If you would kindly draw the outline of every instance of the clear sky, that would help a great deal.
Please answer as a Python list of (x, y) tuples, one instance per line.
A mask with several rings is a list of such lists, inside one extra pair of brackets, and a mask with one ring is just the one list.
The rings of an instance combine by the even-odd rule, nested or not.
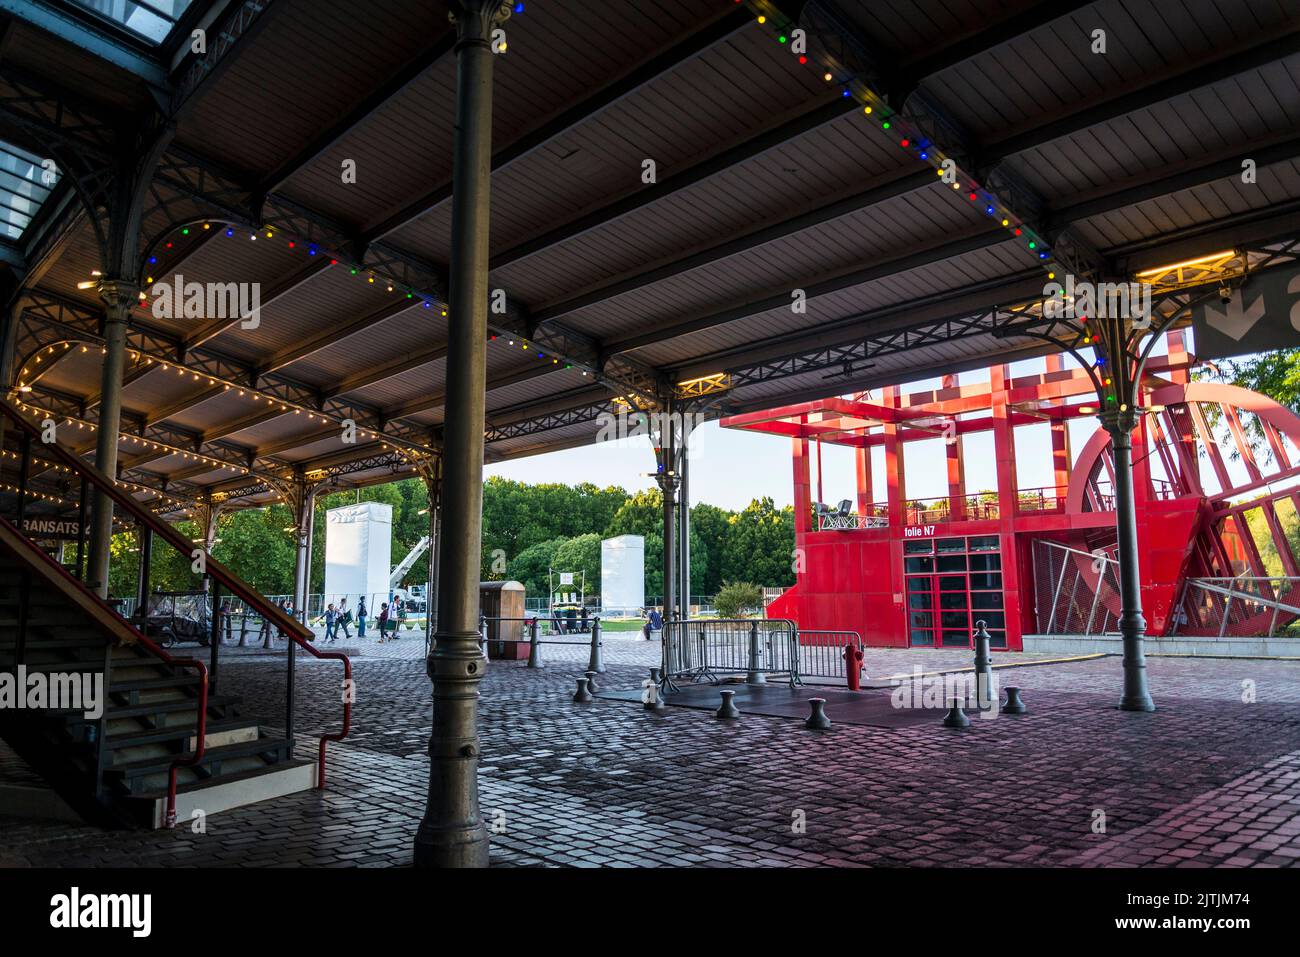
[[(790, 440), (777, 436), (722, 428), (714, 421), (697, 429), (691, 438), (691, 504), (706, 503), (733, 510), (741, 510), (753, 499), (769, 495), (778, 507), (793, 504)], [(533, 483), (619, 485), (630, 492), (655, 487), (649, 475), (655, 464), (648, 438), (635, 439), (555, 452), (488, 466), (484, 474)], [(905, 468), (908, 498), (929, 498), (947, 494), (942, 438), (908, 443)], [(1049, 429), (1045, 424), (1016, 429), (1019, 487), (1028, 488), (1052, 485)], [(828, 445), (823, 447), (823, 495), (830, 503), (855, 496), (856, 483), (851, 449)], [(995, 488), (991, 436), (986, 433), (966, 439), (964, 451), (968, 491)], [(1092, 418), (1071, 422), (1071, 447), (1077, 452), (1097, 425)], [(1044, 371), (1043, 359), (1013, 363), (1012, 376), (1022, 376)], [(873, 465), (873, 486), (884, 489), (883, 460), (878, 454)], [(930, 379), (904, 385), (904, 392), (936, 388), (940, 380)], [(961, 374), (961, 383), (987, 382), (987, 370)], [(816, 489), (817, 476), (814, 461), (813, 480)]]

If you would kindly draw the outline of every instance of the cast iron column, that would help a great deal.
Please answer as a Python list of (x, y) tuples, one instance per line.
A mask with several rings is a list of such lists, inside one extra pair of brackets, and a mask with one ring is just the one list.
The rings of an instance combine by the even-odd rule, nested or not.
[(690, 559), (689, 473), (689, 456), (688, 443), (689, 433), (683, 428), (679, 461), (680, 477), (680, 489), (678, 497), (679, 525), (680, 542), (679, 547), (679, 563), (680, 591), (679, 595), (680, 617), (684, 620), (689, 619), (691, 582)]
[(443, 456), (444, 539), (439, 574), (439, 626), (426, 667), (433, 684), (433, 724), (429, 747), (431, 763), (426, 810), (415, 837), (414, 862), (419, 867), (486, 867), (489, 860), (488, 840), (479, 805), (477, 778), (479, 743), (476, 726), (477, 688), (483, 668), (478, 629), (484, 439), (487, 321), (493, 55), (490, 45), (492, 29), (509, 16), (510, 4), (501, 0), (453, 0), (448, 6), (457, 31), (457, 97), (454, 143), (452, 235), (449, 271), (449, 338)]
[(1134, 410), (1130, 406), (1121, 411), (1104, 413), (1101, 420), (1111, 437), (1114, 460), (1118, 556), (1121, 602), (1120, 629), (1123, 642), (1123, 690), (1119, 709), (1129, 711), (1152, 712), (1155, 707), (1148, 688), (1143, 647), (1146, 623), (1142, 613), (1139, 568), (1139, 554), (1132, 468), (1132, 431), (1136, 424)]
[[(138, 300), (139, 288), (135, 283), (121, 279), (104, 279), (97, 290), (107, 307), (105, 321), (105, 353), (103, 359), (95, 465), (112, 480), (116, 477), (123, 377), (125, 365), (127, 324), (130, 310)], [(107, 598), (113, 513), (113, 501), (97, 489), (94, 494), (89, 558), (86, 582), (101, 597)]]
[(671, 417), (671, 402), (664, 405), (664, 424), (661, 429), (658, 482), (662, 491), (663, 521), (663, 557), (662, 594), (663, 617), (667, 619), (674, 616), (676, 587), (675, 494), (680, 478), (677, 473), (676, 434)]

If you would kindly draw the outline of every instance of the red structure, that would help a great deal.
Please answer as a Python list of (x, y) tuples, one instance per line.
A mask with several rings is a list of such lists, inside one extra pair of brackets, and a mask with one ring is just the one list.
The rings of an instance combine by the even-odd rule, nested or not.
[[(1044, 373), (1012, 379), (1006, 366), (991, 367), (987, 382), (963, 385), (952, 375), (935, 391), (906, 395), (888, 386), (877, 399), (864, 393), (725, 418), (723, 426), (786, 436), (792, 440), (798, 583), (769, 606), (769, 616), (792, 618), (804, 629), (852, 630), (873, 646), (970, 647), (974, 621), (986, 620), (995, 648), (1020, 650), (1024, 634), (1114, 631), (1120, 604), (1114, 582), (1115, 520), (1108, 435), (1099, 428), (1074, 456), (1067, 421), (1096, 416), (1096, 396), (1084, 370), (1064, 368), (1059, 356), (1048, 356)], [(1144, 609), (1150, 635), (1261, 634), (1296, 617), (1279, 604), (1300, 577), (1293, 541), (1300, 517), (1300, 418), (1265, 396), (1227, 385), (1190, 381), (1193, 362), (1180, 331), (1168, 335), (1168, 355), (1151, 359), (1142, 385), (1146, 412), (1134, 436), (1136, 497)], [(948, 495), (920, 500), (908, 496), (903, 450), (908, 442), (945, 438)], [(827, 506), (812, 485), (810, 461), (824, 442), (854, 449), (856, 461), (856, 499)], [(1026, 489), (1017, 483), (1016, 429), (1044, 421), (1050, 425), (1053, 485)], [(964, 436), (992, 433), (997, 489), (972, 495), (965, 482)], [(882, 447), (886, 488), (873, 488), (871, 454)], [(1232, 594), (1248, 582), (1256, 600)]]

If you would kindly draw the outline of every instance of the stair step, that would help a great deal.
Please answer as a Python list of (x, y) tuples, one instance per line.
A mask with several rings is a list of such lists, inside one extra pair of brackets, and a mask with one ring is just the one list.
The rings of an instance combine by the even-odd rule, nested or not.
[[(163, 744), (175, 741), (186, 741), (188, 749), (194, 737), (195, 722), (184, 723), (159, 729), (141, 729), (136, 732), (105, 735), (105, 746), (111, 751), (134, 747)], [(256, 721), (245, 719), (208, 722), (205, 731), (205, 737), (211, 747), (213, 738), (238, 730), (255, 729), (259, 726)]]
[[(179, 698), (140, 703), (135, 705), (110, 706), (107, 710), (108, 720), (133, 717), (145, 717), (160, 714), (180, 712), (194, 712), (197, 706), (197, 697), (188, 696)], [(208, 710), (219, 709), (238, 703), (240, 697), (232, 695), (216, 695), (208, 697)]]
[[(288, 747), (287, 741), (277, 738), (260, 738), (254, 741), (236, 743), (206, 750), (200, 766), (206, 766), (235, 758), (274, 754), (283, 757)], [(166, 772), (178, 755), (166, 754), (144, 758), (133, 762), (106, 768), (106, 775), (119, 778), (133, 778)]]
[(199, 684), (199, 676), (192, 673), (181, 673), (156, 678), (144, 679), (139, 678), (119, 679), (115, 674), (109, 688), (109, 694), (127, 693), (132, 691), (178, 687), (191, 687)]
[[(312, 789), (317, 786), (318, 764), (313, 760), (290, 759), (262, 768), (225, 775), (205, 781), (179, 785), (177, 790), (176, 813), (177, 827), (186, 827), (195, 817), (196, 810), (204, 816)], [(127, 799), (127, 803), (146, 802), (148, 818), (155, 829), (165, 826), (166, 791), (152, 791)]]

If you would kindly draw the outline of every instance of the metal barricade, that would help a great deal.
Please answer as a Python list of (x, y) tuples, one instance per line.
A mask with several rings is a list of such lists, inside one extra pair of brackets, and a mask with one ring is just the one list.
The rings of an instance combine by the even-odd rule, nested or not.
[(794, 622), (786, 619), (688, 619), (664, 621), (661, 681), (666, 689), (677, 690), (673, 679), (718, 681), (721, 674), (744, 674), (749, 683), (765, 683), (768, 676), (786, 678), (792, 688), (801, 684), (798, 633)]
[[(590, 627), (588, 637), (578, 638), (583, 632), (570, 632), (548, 628), (549, 619), (536, 616), (524, 618), (489, 617), (480, 616), (480, 627), (485, 656), (489, 648), (496, 648), (496, 657), (505, 657), (505, 644), (528, 644), (530, 648), (528, 660), (528, 668), (542, 668), (540, 646), (551, 645), (583, 646), (589, 648), (588, 664), (586, 670), (605, 673), (606, 669), (603, 659), (603, 644), (599, 615), (588, 619)], [(550, 637), (550, 635), (572, 634), (572, 640)]]
[(850, 678), (846, 650), (852, 648), (855, 652), (853, 666), (861, 671), (861, 657), (864, 647), (860, 634), (853, 631), (813, 630), (799, 629), (798, 634), (799, 662), (799, 674), (801, 678), (842, 678), (852, 687), (857, 684)]

